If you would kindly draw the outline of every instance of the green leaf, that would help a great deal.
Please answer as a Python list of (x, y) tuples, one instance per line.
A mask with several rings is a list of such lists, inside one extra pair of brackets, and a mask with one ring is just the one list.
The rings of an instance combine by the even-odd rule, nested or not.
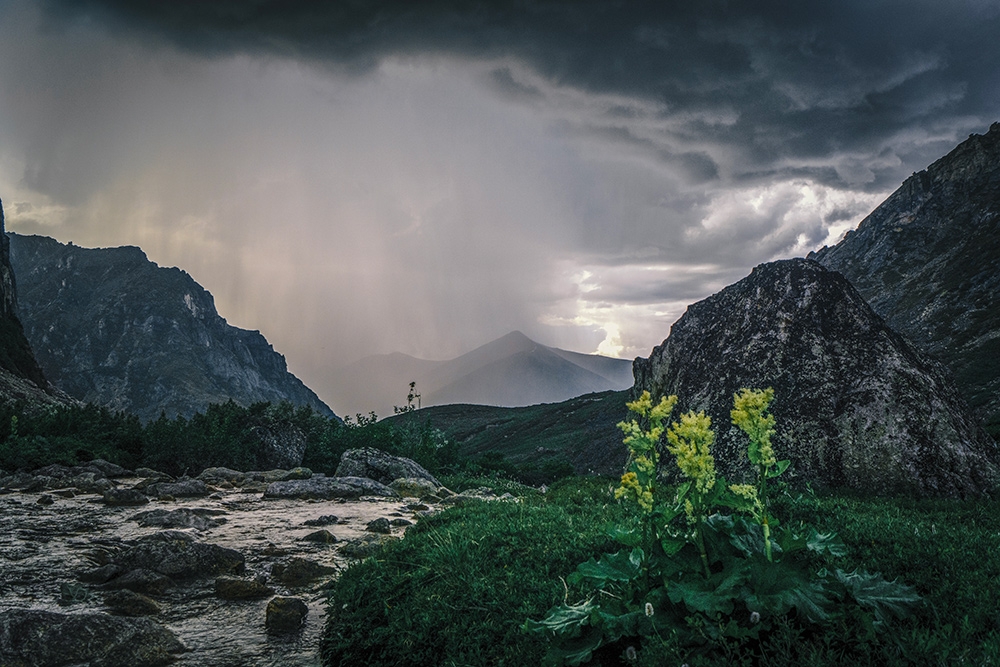
[(630, 552), (620, 551), (614, 554), (604, 554), (598, 562), (592, 558), (586, 562), (579, 565), (576, 571), (570, 575), (568, 579), (570, 583), (578, 583), (583, 580), (591, 580), (595, 586), (600, 587), (609, 582), (627, 582), (635, 579), (641, 574), (641, 565), (644, 555), (643, 550), (637, 547)]
[(841, 538), (835, 533), (820, 533), (814, 528), (810, 526), (805, 538), (805, 545), (809, 550), (822, 555), (839, 556), (843, 556), (847, 554), (847, 547)]
[(591, 627), (579, 637), (555, 640), (550, 646), (543, 664), (560, 666), (565, 665), (572, 667), (587, 663), (591, 660), (593, 651), (605, 643), (604, 634), (600, 628)]
[(754, 560), (750, 568), (745, 602), (748, 609), (770, 615), (782, 615), (794, 608), (805, 618), (813, 622), (820, 622), (828, 618), (829, 614), (826, 609), (831, 605), (822, 580), (813, 580), (808, 571), (790, 565), (786, 562), (772, 563), (762, 560)]
[(875, 615), (877, 624), (885, 622), (889, 615), (901, 618), (908, 616), (913, 606), (920, 602), (921, 598), (912, 587), (893, 581), (887, 581), (878, 573), (871, 573), (856, 570), (849, 573), (836, 569), (834, 575), (860, 605), (870, 608)]
[(641, 531), (636, 529), (631, 529), (625, 528), (615, 525), (608, 532), (609, 537), (626, 546), (635, 547), (641, 545), (643, 538)]
[(671, 584), (667, 589), (668, 596), (675, 604), (683, 602), (691, 611), (701, 612), (710, 616), (719, 613), (728, 614), (732, 612), (737, 590), (745, 582), (747, 575), (746, 563), (738, 563), (721, 573), (714, 575), (709, 579), (696, 575)]
[(576, 605), (568, 605), (564, 603), (550, 609), (546, 617), (540, 621), (528, 619), (522, 627), (527, 632), (533, 634), (546, 634), (551, 633), (556, 636), (571, 637), (579, 636), (583, 627), (589, 624), (591, 614), (600, 607), (589, 599)]
[(667, 556), (674, 556), (688, 543), (685, 539), (672, 537), (665, 537), (661, 539), (660, 543), (663, 550)]
[(777, 461), (773, 469), (769, 469), (767, 474), (768, 478), (772, 478), (777, 477), (784, 473), (788, 468), (790, 464), (790, 460), (784, 460), (780, 461)]

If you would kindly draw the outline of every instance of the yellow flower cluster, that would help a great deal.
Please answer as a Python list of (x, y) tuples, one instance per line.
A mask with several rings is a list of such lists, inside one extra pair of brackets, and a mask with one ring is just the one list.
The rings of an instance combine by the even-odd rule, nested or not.
[(619, 487), (615, 491), (615, 498), (620, 499), (624, 497), (632, 497), (640, 507), (647, 512), (651, 512), (653, 508), (653, 496), (650, 488), (644, 488), (639, 482), (636, 473), (629, 471), (622, 475)]
[(775, 418), (766, 411), (774, 396), (774, 389), (756, 390), (743, 388), (734, 397), (734, 407), (731, 413), (732, 423), (749, 435), (748, 457), (753, 464), (768, 468), (776, 464), (776, 458), (770, 439), (774, 435)]
[(676, 458), (677, 464), (683, 474), (692, 481), (699, 494), (705, 493), (715, 486), (716, 479), (714, 458), (709, 451), (715, 437), (711, 427), (711, 419), (703, 412), (695, 413), (691, 411), (681, 416), (679, 421), (673, 423), (667, 433), (668, 449)]
[(762, 509), (762, 505), (760, 501), (756, 487), (750, 484), (732, 484), (729, 488), (734, 494), (745, 499), (753, 504), (753, 515), (757, 517)]

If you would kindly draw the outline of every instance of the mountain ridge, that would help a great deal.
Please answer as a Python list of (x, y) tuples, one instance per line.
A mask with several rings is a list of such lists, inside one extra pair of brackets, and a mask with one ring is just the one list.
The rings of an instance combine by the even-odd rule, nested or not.
[(330, 418), (335, 413), (287, 369), (287, 364), (259, 332), (232, 327), (217, 313), (213, 296), (182, 269), (159, 267), (138, 247), (84, 248), (42, 236), (10, 234), (11, 260), (20, 282), (20, 306), (26, 333), (42, 368), (55, 384), (75, 399), (134, 413), (146, 422), (161, 415), (189, 417), (206, 409), (209, 404), (233, 400), (241, 404), (287, 400), (298, 406), (305, 405)]

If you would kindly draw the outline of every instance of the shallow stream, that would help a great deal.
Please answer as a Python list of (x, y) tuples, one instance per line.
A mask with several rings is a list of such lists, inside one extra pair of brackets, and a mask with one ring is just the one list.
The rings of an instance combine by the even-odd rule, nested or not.
[[(65, 499), (50, 492), (0, 494), (0, 609), (29, 608), (63, 612), (106, 611), (99, 586), (88, 586), (90, 595), (84, 601), (65, 603), (61, 598), (62, 583), (77, 583), (76, 573), (94, 567), (94, 557), (101, 550), (113, 552), (126, 546), (128, 541), (163, 530), (157, 527), (140, 527), (131, 517), (152, 509), (200, 508), (223, 511), (224, 524), (201, 531), (184, 528), (200, 541), (234, 549), (246, 557), (246, 572), (241, 576), (268, 575), (272, 565), (295, 556), (338, 568), (347, 566), (349, 559), (337, 553), (338, 544), (317, 544), (300, 540), (320, 528), (304, 525), (304, 521), (334, 514), (339, 520), (336, 524), (323, 526), (341, 542), (364, 535), (367, 522), (381, 517), (414, 519), (401, 500), (383, 498), (340, 501), (261, 500), (261, 494), (232, 491), (223, 491), (213, 497), (156, 501), (141, 507), (108, 507), (99, 496), (88, 494)], [(218, 599), (214, 592), (214, 577), (182, 582), (155, 599), (162, 611), (150, 618), (173, 630), (188, 649), (174, 664), (184, 666), (319, 666), (318, 646), (324, 619), (323, 578), (307, 586), (290, 588), (269, 580), (277, 595), (295, 596), (305, 601), (310, 609), (302, 631), (289, 635), (269, 635), (264, 628), (267, 599), (239, 601)], [(42, 494), (55, 499), (51, 506), (37, 503)], [(131, 480), (118, 480), (125, 487)], [(392, 528), (397, 536), (404, 529)]]

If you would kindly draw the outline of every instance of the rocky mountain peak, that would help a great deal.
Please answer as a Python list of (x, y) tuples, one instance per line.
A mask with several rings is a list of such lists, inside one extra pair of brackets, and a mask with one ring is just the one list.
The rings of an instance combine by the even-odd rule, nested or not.
[(949, 365), (962, 393), (990, 432), (1000, 436), (1000, 123), (993, 123), (985, 135), (974, 134), (928, 168), (910, 177), (836, 246), (823, 248), (809, 257), (845, 275), (881, 317), (926, 352)]
[(748, 472), (744, 436), (730, 422), (733, 394), (741, 388), (775, 388), (772, 410), (778, 421), (777, 451), (792, 460), (797, 478), (826, 486), (844, 486), (871, 491), (975, 496), (993, 489), (1000, 460), (995, 445), (976, 423), (945, 369), (884, 324), (846, 278), (807, 258), (760, 264), (748, 277), (695, 304), (672, 326), (669, 337), (646, 358), (634, 361), (636, 391), (647, 389), (656, 395), (678, 394), (680, 410), (703, 410), (711, 416), (717, 437), (715, 453), (718, 468), (733, 480)]

